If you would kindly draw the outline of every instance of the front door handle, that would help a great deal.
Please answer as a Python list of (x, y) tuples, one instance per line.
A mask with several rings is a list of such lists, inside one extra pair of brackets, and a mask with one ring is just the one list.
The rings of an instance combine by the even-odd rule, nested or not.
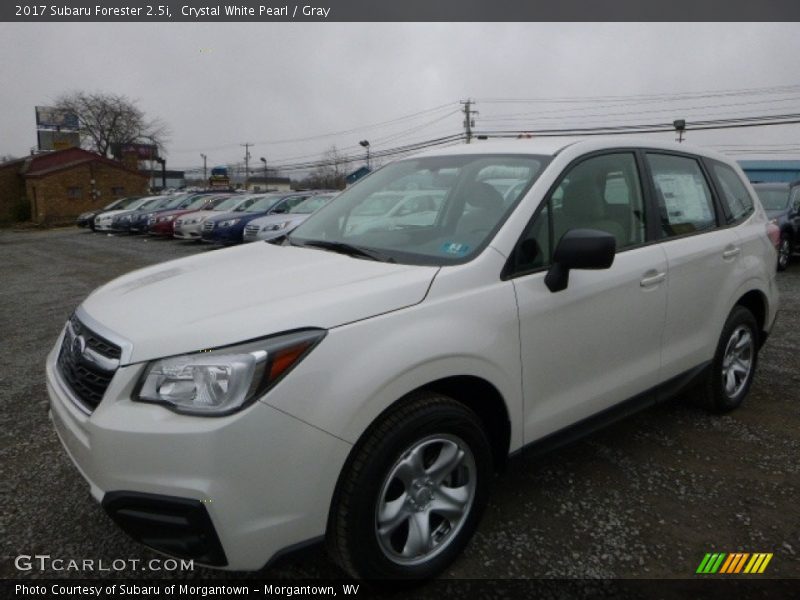
[(658, 284), (662, 282), (666, 279), (666, 273), (662, 272), (650, 271), (646, 275), (640, 282), (640, 287), (650, 287)]
[(738, 247), (728, 247), (723, 253), (723, 259), (730, 259), (735, 257), (741, 253), (741, 249)]

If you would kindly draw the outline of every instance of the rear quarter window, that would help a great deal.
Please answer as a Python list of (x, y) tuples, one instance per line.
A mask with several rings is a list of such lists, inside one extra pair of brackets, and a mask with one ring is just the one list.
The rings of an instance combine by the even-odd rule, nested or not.
[(715, 178), (728, 223), (733, 223), (741, 221), (751, 214), (754, 209), (753, 200), (741, 179), (734, 169), (722, 163), (713, 161), (711, 170)]

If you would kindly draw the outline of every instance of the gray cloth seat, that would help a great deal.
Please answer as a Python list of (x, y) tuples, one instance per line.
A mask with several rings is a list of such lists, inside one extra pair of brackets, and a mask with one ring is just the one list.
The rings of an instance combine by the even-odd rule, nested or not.
[(505, 211), (504, 198), (493, 186), (484, 182), (478, 182), (469, 187), (465, 201), (464, 211), (456, 227), (456, 235), (465, 236), (481, 232), (487, 232), (495, 226)]
[(564, 192), (561, 210), (554, 213), (554, 235), (556, 242), (570, 229), (595, 229), (604, 231), (614, 236), (618, 248), (628, 245), (624, 228), (618, 221), (608, 218), (605, 212), (605, 202), (601, 188), (588, 178), (583, 178), (569, 183)]

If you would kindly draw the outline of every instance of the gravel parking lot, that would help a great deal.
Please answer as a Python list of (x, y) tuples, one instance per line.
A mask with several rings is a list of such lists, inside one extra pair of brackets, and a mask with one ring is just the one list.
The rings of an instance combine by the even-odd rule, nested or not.
[[(706, 552), (774, 552), (774, 557), (763, 577), (800, 578), (800, 307), (800, 259), (796, 261), (780, 276), (781, 309), (775, 331), (763, 350), (755, 384), (743, 408), (725, 417), (712, 416), (681, 399), (636, 415), (568, 447), (543, 456), (519, 455), (497, 479), (486, 516), (466, 552), (445, 575), (452, 578), (690, 578)], [(84, 576), (78, 572), (17, 572), (13, 558), (22, 553), (81, 559), (148, 559), (158, 556), (128, 539), (105, 515), (89, 496), (88, 487), (64, 453), (47, 417), (43, 361), (70, 312), (95, 287), (132, 269), (201, 252), (225, 252), (190, 243), (66, 230), (27, 232), (0, 231), (0, 356), (4, 367), (0, 373), (0, 471), (2, 561), (0, 577)], [(342, 577), (319, 547), (254, 576), (282, 578)], [(194, 571), (168, 575), (189, 578), (227, 578), (232, 574), (199, 568)], [(162, 571), (135, 572), (136, 577), (165, 577)], [(90, 574), (99, 577), (133, 576), (133, 572)]]

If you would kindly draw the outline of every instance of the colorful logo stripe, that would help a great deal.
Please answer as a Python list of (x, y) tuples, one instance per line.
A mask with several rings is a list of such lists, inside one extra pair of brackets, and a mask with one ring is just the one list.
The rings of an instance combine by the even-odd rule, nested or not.
[(714, 574), (718, 573), (723, 574), (762, 574), (773, 557), (773, 553), (706, 553), (696, 571), (699, 574)]

